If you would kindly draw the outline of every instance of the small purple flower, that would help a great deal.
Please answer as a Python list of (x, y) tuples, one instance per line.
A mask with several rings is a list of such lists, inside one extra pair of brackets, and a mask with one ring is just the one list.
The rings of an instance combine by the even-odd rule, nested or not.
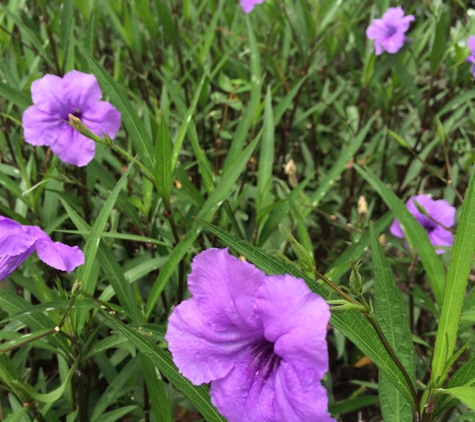
[[(410, 197), (406, 204), (409, 211), (423, 227), (426, 231), (431, 242), (434, 247), (448, 247), (452, 246), (454, 242), (454, 238), (452, 233), (441, 226), (441, 225), (449, 228), (454, 225), (456, 209), (443, 199), (438, 200), (434, 200), (430, 197), (422, 194)], [(395, 219), (390, 228), (390, 232), (395, 236), (400, 238), (404, 238), (404, 234), (398, 221)], [(417, 208), (414, 199), (422, 206), (431, 218), (441, 224), (437, 224), (425, 215), (420, 212)], [(441, 254), (447, 251), (443, 249), (436, 249), (436, 253)]]
[(326, 391), (320, 382), (328, 367), (328, 355), (326, 339), (327, 326), (330, 316), (329, 307), (321, 297), (311, 292), (303, 280), (287, 275), (267, 275), (253, 265), (231, 256), (226, 249), (208, 249), (194, 258), (188, 280), (189, 288), (193, 296), (176, 307), (170, 317), (166, 336), (174, 361), (183, 375), (196, 385), (211, 382), (211, 401), (229, 422), (283, 422), (306, 421), (335, 422), (327, 411), (328, 400)]
[(468, 38), (467, 45), (471, 52), (470, 56), (467, 57), (466, 61), (472, 63), (472, 65), (470, 69), (470, 71), (475, 78), (475, 35), (473, 35)]
[(70, 126), (68, 115), (71, 114), (79, 118), (95, 135), (102, 136), (105, 132), (111, 139), (115, 137), (120, 127), (121, 114), (108, 102), (100, 101), (102, 93), (98, 83), (94, 75), (87, 74), (74, 70), (61, 77), (48, 74), (33, 82), (31, 88), (33, 103), (24, 113), (22, 117), (25, 141), (35, 146), (50, 146), (52, 150), (63, 162), (81, 167), (87, 165), (93, 158), (95, 154), (95, 142), (82, 135)]
[(0, 280), (5, 279), (34, 252), (37, 251), (39, 258), (48, 265), (59, 270), (70, 272), (80, 265), (84, 264), (84, 254), (77, 246), (71, 247), (59, 242), (53, 242), (49, 236), (37, 226), (24, 226), (11, 219), (0, 216)]
[(245, 11), (243, 12), (249, 13), (253, 10), (255, 5), (263, 3), (264, 0), (240, 0), (242, 8)]
[(382, 54), (384, 50), (392, 54), (397, 53), (399, 50), (407, 40), (405, 33), (409, 28), (411, 20), (412, 22), (416, 18), (412, 15), (404, 16), (404, 10), (400, 7), (390, 7), (383, 15), (382, 19), (374, 19), (370, 26), (366, 29), (366, 34), (369, 39), (374, 40), (374, 45), (377, 55)]

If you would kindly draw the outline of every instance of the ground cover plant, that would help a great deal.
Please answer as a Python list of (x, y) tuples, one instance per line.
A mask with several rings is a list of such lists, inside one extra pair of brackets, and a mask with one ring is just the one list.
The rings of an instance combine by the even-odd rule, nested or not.
[(475, 421), (475, 276), (471, 269), (475, 248), (475, 183), (471, 182), (475, 157), (474, 138), (475, 10), (469, 1), (263, 0), (182, 0), (90, 0), (38, 1), (13, 0), (0, 2), (0, 369), (0, 421), (259, 421)]

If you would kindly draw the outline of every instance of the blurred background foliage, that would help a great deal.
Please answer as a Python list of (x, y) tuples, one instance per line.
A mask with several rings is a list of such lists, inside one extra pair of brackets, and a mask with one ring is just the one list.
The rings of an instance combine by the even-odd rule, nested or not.
[[(364, 166), (404, 201), (411, 195), (422, 191), (460, 207), (475, 157), (473, 135), (475, 90), (469, 69), (466, 39), (475, 32), (475, 10), (469, 0), (399, 2), (415, 19), (407, 34), (409, 41), (398, 54), (376, 56), (364, 32), (371, 20), (395, 4), (385, 0), (267, 0), (247, 17), (236, 1), (100, 0), (39, 1), (4, 0), (0, 7), (0, 213), (21, 223), (39, 225), (56, 240), (79, 245), (87, 254), (86, 264), (71, 275), (60, 273), (32, 258), (2, 283), (0, 291), (0, 340), (21, 343), (26, 333), (41, 333), (57, 326), (70, 302), (67, 293), (77, 277), (85, 282), (85, 294), (77, 299), (61, 333), (50, 335), (21, 346), (14, 352), (0, 354), (0, 419), (11, 421), (139, 421), (200, 420), (195, 405), (172, 385), (167, 374), (159, 372), (94, 304), (98, 300), (138, 334), (165, 348), (163, 337), (170, 308), (187, 296), (185, 281), (191, 259), (201, 249), (224, 244), (192, 219), (195, 215), (283, 259), (296, 259), (278, 223), (287, 227), (314, 257), (318, 269), (336, 282), (346, 283), (350, 260), (363, 256), (366, 294), (372, 294), (373, 278), (365, 234), (372, 220), (410, 311), (412, 335), (416, 345), (416, 374), (421, 383), (427, 382), (427, 367), (431, 357), (438, 312), (420, 262), (408, 273), (411, 262), (403, 241), (385, 234), (392, 218), (387, 206), (356, 168)], [(21, 114), (31, 103), (30, 84), (46, 73), (61, 75), (73, 69), (96, 74), (105, 95), (122, 113), (123, 126), (114, 142), (140, 160), (155, 177), (155, 185), (113, 150), (98, 144), (95, 161), (83, 169), (64, 165), (46, 148), (35, 148), (23, 142)], [(326, 383), (333, 392), (331, 411), (343, 421), (381, 420), (375, 365), (337, 331), (330, 329), (331, 370)], [(473, 337), (474, 289), (464, 303), (465, 318), (460, 328), (461, 345)], [(462, 407), (439, 420), (472, 420)], [(459, 362), (472, 361), (475, 350), (470, 344)], [(368, 205), (366, 212), (358, 212), (357, 201), (363, 195)], [(167, 162), (165, 176), (160, 176), (163, 159)], [(441, 257), (448, 266), (450, 253)]]

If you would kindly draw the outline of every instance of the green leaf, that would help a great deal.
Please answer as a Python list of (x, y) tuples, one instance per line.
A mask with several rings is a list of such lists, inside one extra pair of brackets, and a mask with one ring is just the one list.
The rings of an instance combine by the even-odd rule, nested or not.
[(425, 230), (408, 210), (403, 202), (372, 172), (368, 168), (364, 169), (356, 165), (354, 166), (357, 171), (373, 188), (381, 197), (388, 207), (394, 214), (395, 218), (399, 221), (408, 240), (417, 250), (431, 285), (436, 301), (440, 306), (442, 302), (443, 291), (445, 283), (445, 270), (431, 243)]
[(118, 420), (127, 420), (126, 418), (124, 419), (123, 416), (133, 412), (139, 406), (133, 405), (128, 405), (130, 406), (126, 406), (116, 409), (115, 409), (102, 415), (101, 419), (99, 420), (102, 422), (114, 422)]
[[(446, 388), (449, 388), (463, 386), (475, 386), (475, 357), (473, 357), (464, 364), (452, 375), (447, 383)], [(440, 414), (447, 409), (456, 405), (457, 401), (452, 397), (445, 397), (438, 401), (436, 405), (435, 409), (433, 413), (434, 418)]]
[(445, 364), (448, 359), (453, 353), (456, 341), (459, 322), (470, 271), (475, 251), (475, 226), (473, 223), (475, 220), (475, 187), (474, 176), (475, 172), (472, 173), (463, 205), (460, 222), (458, 226), (452, 253), (452, 258), (449, 266), (442, 307), (440, 321), (438, 325), (434, 354), (432, 365), (432, 380), (436, 387), (440, 386), (445, 376), (444, 370)]
[(440, 390), (454, 397), (459, 400), (472, 410), (475, 411), (475, 387), (453, 387), (455, 388), (444, 389)]
[(122, 334), (126, 336), (133, 345), (141, 352), (149, 358), (152, 362), (169, 381), (188, 398), (208, 422), (225, 422), (225, 420), (217, 411), (211, 403), (208, 390), (204, 385), (200, 386), (195, 386), (185, 378), (179, 374), (178, 369), (171, 359), (170, 355), (151, 342), (146, 338), (132, 329), (128, 327), (105, 311), (101, 309), (104, 315)]
[[(406, 399), (412, 401), (412, 396), (410, 390), (401, 373), (383, 346), (373, 328), (366, 318), (359, 312), (350, 311), (350, 312), (332, 314), (331, 324), (341, 332), (375, 363), (387, 376)], [(318, 294), (327, 300), (338, 298), (321, 285), (293, 266), (271, 256), (247, 242), (239, 239), (219, 228), (202, 220), (198, 220), (203, 227), (216, 235), (228, 246), (234, 249), (268, 274), (290, 274), (304, 280), (312, 291)]]
[(163, 115), (162, 115), (155, 146), (156, 150), (155, 179), (157, 188), (165, 203), (168, 209), (170, 205), (170, 196), (173, 182), (172, 177), (172, 149), (166, 120)]
[(153, 171), (152, 158), (152, 153), (153, 149), (151, 140), (148, 136), (144, 126), (140, 120), (134, 108), (120, 87), (106, 71), (82, 45), (76, 44), (82, 57), (86, 60), (91, 70), (97, 78), (106, 94), (110, 97), (112, 103), (121, 113), (122, 120), (129, 134), (130, 138), (136, 149), (142, 162), (149, 171)]
[[(413, 384), (415, 380), (415, 371), (414, 350), (411, 338), (411, 333), (406, 308), (393, 276), (392, 270), (386, 260), (383, 250), (372, 225), (370, 227), (372, 256), (373, 260), (374, 280), (375, 316), (387, 340), (407, 372)], [(385, 422), (404, 422), (412, 420), (413, 412), (410, 404), (399, 391), (395, 391), (392, 382), (381, 372), (379, 378), (379, 393), (383, 418)]]

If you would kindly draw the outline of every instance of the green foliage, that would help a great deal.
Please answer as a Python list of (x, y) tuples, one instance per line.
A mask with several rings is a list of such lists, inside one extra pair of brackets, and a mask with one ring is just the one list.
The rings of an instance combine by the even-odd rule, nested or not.
[[(40, 226), (56, 241), (81, 247), (87, 262), (71, 274), (55, 271), (32, 256), (0, 284), (0, 419), (7, 421), (120, 421), (224, 420), (210, 402), (208, 386), (193, 386), (175, 367), (164, 337), (172, 308), (189, 296), (186, 282), (192, 258), (206, 248), (226, 246), (268, 273), (288, 273), (305, 280), (311, 290), (335, 304), (329, 330), (330, 368), (325, 385), (330, 390), (330, 411), (339, 421), (365, 419), (392, 421), (457, 421), (472, 417), (475, 380), (473, 261), (475, 249), (475, 186), (473, 182), (475, 101), (466, 41), (475, 31), (475, 16), (466, 1), (404, 2), (341, 0), (266, 0), (246, 16), (237, 1), (107, 0), (24, 1), (10, 0), (0, 3), (0, 213), (23, 224)], [(115, 140), (96, 138), (96, 157), (83, 169), (63, 164), (47, 147), (33, 147), (23, 141), (22, 114), (32, 104), (31, 83), (48, 73), (60, 76), (74, 69), (96, 75), (104, 96), (122, 113), (122, 127)], [(457, 207), (455, 245), (444, 254), (437, 254), (426, 232), (404, 205), (415, 193), (426, 193)], [(364, 32), (373, 18), (380, 17), (391, 4), (415, 15), (404, 47), (397, 53), (376, 56)], [(392, 236), (387, 228), (396, 217), (406, 233), (404, 240)], [(85, 286), (81, 295), (69, 295), (77, 279)], [(367, 205), (363, 213), (356, 204), (362, 195)]]

